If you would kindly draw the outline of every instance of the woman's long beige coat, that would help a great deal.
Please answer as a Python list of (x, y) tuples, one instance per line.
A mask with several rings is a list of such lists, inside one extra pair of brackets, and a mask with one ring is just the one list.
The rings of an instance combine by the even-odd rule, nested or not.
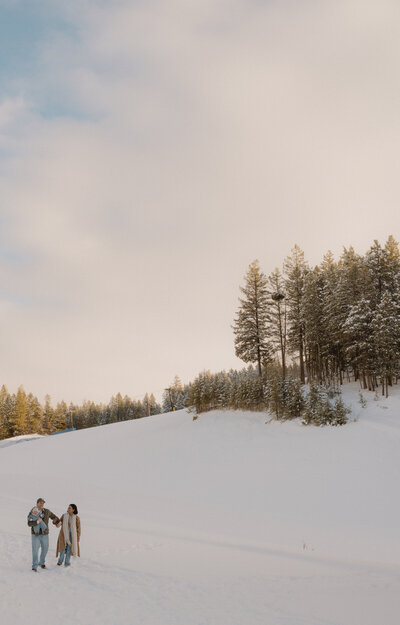
[[(57, 545), (57, 550), (56, 555), (57, 557), (59, 553), (64, 551), (65, 547), (65, 539), (63, 531), (63, 527), (61, 526), (58, 538)], [(78, 544), (78, 551), (77, 555), (80, 556), (80, 549), (79, 544), (81, 532), (81, 525), (79, 516), (77, 514), (76, 519), (77, 538)], [(60, 519), (61, 524), (63, 521), (64, 514), (63, 514)]]

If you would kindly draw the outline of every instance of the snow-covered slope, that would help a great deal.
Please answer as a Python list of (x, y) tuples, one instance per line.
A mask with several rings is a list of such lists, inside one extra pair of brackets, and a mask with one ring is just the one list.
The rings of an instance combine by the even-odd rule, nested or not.
[[(354, 421), (341, 428), (303, 427), (300, 422), (267, 423), (264, 413), (220, 412), (201, 414), (196, 421), (185, 411), (7, 445), (0, 447), (0, 485), (4, 509), (0, 531), (0, 605), (4, 622), (30, 623), (36, 610), (54, 625), (72, 623), (134, 625), (276, 625), (397, 625), (400, 611), (400, 508), (398, 490), (400, 479), (400, 390), (386, 401), (364, 393), (368, 407), (362, 408), (354, 385), (345, 389), (345, 401), (352, 404)], [(78, 506), (82, 524), (81, 556), (70, 569), (55, 566), (56, 529), (51, 528), (48, 570), (31, 573), (30, 538), (25, 515), (39, 495), (56, 514), (61, 514), (72, 501)]]

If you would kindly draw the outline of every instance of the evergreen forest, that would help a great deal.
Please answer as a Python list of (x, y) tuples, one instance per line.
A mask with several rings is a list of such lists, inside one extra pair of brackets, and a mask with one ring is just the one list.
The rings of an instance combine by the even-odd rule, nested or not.
[(233, 324), (235, 354), (249, 365), (246, 370), (214, 373), (203, 372), (192, 383), (188, 401), (198, 412), (223, 407), (260, 410), (265, 409), (279, 419), (301, 417), (305, 424), (326, 425), (343, 425), (350, 411), (344, 406), (339, 391), (345, 382), (359, 382), (360, 388), (387, 396), (400, 377), (400, 255), (398, 243), (390, 236), (383, 247), (376, 239), (365, 255), (357, 254), (353, 248), (344, 249), (338, 261), (329, 251), (318, 266), (310, 267), (299, 247), (295, 246), (281, 268), (277, 268), (268, 276), (263, 273), (257, 260), (250, 264), (240, 291), (239, 305)]

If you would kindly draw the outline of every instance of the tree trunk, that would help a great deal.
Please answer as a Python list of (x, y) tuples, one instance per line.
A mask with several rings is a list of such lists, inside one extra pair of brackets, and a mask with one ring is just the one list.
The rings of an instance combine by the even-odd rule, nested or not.
[(303, 346), (302, 335), (300, 335), (299, 348), (300, 371), (300, 379), (302, 384), (305, 384), (305, 372), (304, 363), (303, 350)]
[(261, 361), (260, 350), (258, 346), (257, 362), (258, 368), (258, 373), (260, 378), (262, 378), (262, 374)]
[(366, 377), (364, 369), (362, 372), (363, 386), (363, 387), (365, 391), (368, 387)]

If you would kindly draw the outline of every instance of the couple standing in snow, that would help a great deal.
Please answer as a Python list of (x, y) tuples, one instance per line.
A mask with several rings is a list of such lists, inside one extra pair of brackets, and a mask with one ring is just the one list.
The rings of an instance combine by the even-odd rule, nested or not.
[(32, 570), (36, 572), (39, 565), (44, 570), (46, 567), (45, 561), (49, 546), (49, 530), (48, 525), (50, 518), (54, 525), (61, 528), (58, 538), (56, 556), (58, 556), (57, 565), (61, 566), (65, 560), (65, 566), (69, 566), (71, 556), (80, 556), (79, 544), (81, 532), (81, 525), (76, 504), (70, 504), (66, 512), (59, 518), (48, 509), (44, 507), (45, 502), (43, 498), (38, 498), (36, 507), (32, 509), (28, 515), (28, 524), (31, 528), (32, 550)]

